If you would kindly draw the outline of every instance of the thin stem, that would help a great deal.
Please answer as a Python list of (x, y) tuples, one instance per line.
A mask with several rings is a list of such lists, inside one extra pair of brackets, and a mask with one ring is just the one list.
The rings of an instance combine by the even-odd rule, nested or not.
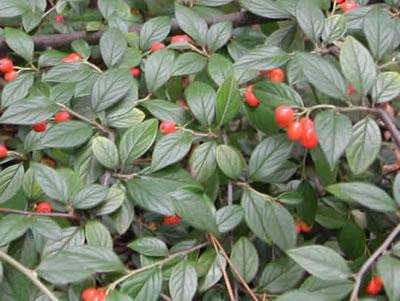
[(221, 253), (224, 257), (228, 263), (231, 268), (231, 269), (240, 281), (252, 299), (254, 301), (258, 301), (258, 299), (253, 291), (249, 286), (240, 273), (234, 265), (227, 254), (223, 247), (218, 240), (214, 235), (210, 234), (210, 237), (213, 242), (217, 245), (220, 250)]
[(144, 98), (137, 100), (137, 104), (139, 104), (146, 101), (150, 99), (152, 95), (150, 92), (149, 94), (144, 97)]
[(55, 10), (56, 10), (56, 6), (53, 6), (53, 7), (44, 13), (41, 17), (42, 20), (45, 18)]
[(219, 136), (211, 131), (207, 133), (197, 132), (187, 128), (183, 127), (176, 127), (179, 129), (186, 132), (190, 133), (195, 136), (199, 137), (214, 138), (219, 138)]
[(34, 271), (27, 268), (19, 262), (4, 252), (0, 250), (0, 260), (1, 260), (9, 264), (26, 276), (33, 284), (37, 287), (52, 301), (59, 301), (59, 299), (40, 281), (37, 275)]
[(128, 181), (133, 179), (140, 176), (139, 175), (138, 173), (127, 174), (113, 173), (112, 176), (117, 179), (124, 181)]
[(99, 67), (92, 63), (86, 60), (84, 60), (83, 63), (91, 67), (97, 71), (97, 72), (102, 73), (103, 73), (103, 69), (102, 71)]
[(107, 295), (121, 283), (133, 276), (141, 272), (147, 271), (147, 270), (158, 267), (162, 267), (165, 264), (179, 257), (187, 255), (193, 252), (203, 248), (209, 245), (209, 243), (207, 242), (182, 251), (171, 255), (160, 261), (154, 263), (129, 272), (124, 276), (116, 280), (109, 285), (106, 291)]
[(196, 52), (201, 55), (207, 57), (209, 57), (209, 54), (205, 51), (199, 49), (195, 46), (192, 44), (190, 44), (191, 51), (192, 49), (195, 53)]
[(358, 297), (359, 287), (360, 289), (362, 279), (364, 275), (368, 270), (373, 263), (375, 262), (378, 257), (386, 251), (392, 242), (400, 232), (400, 223), (390, 234), (382, 244), (368, 259), (363, 265), (355, 276), (355, 283), (350, 299), (350, 301), (357, 301)]
[(0, 213), (11, 214), (15, 214), (29, 216), (38, 216), (55, 217), (66, 218), (75, 220), (79, 220), (80, 219), (78, 215), (67, 213), (45, 213), (33, 212), (21, 210), (14, 209), (8, 208), (0, 208)]

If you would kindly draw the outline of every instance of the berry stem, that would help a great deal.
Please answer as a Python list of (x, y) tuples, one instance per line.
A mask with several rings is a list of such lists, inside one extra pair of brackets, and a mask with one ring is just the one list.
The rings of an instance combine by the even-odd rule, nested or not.
[(378, 257), (386, 251), (392, 242), (397, 236), (400, 232), (400, 223), (390, 234), (382, 244), (368, 259), (363, 265), (355, 276), (354, 275), (355, 280), (355, 284), (349, 301), (357, 301), (358, 297), (358, 293), (360, 288), (362, 279), (364, 275), (368, 270), (373, 263), (378, 259)]
[(23, 215), (28, 216), (42, 216), (53, 217), (66, 218), (75, 220), (79, 220), (80, 219), (78, 215), (67, 213), (44, 213), (27, 211), (15, 209), (7, 208), (0, 208), (0, 213), (13, 214)]
[(103, 73), (103, 70), (102, 70), (97, 66), (94, 64), (86, 60), (85, 60), (81, 62), (83, 62), (83, 63), (91, 67), (97, 71), (97, 72), (102, 73)]
[(36, 272), (27, 268), (19, 262), (12, 257), (7, 254), (0, 249), (0, 260), (5, 262), (12, 266), (17, 270), (23, 274), (37, 287), (52, 301), (60, 301), (40, 280), (37, 275)]

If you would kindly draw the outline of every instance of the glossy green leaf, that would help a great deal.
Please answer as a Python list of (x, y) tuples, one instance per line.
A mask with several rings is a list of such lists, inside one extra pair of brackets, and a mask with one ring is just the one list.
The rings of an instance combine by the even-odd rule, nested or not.
[(175, 6), (175, 15), (178, 23), (181, 29), (195, 40), (202, 45), (206, 45), (207, 34), (208, 28), (207, 24), (195, 11), (184, 6), (180, 4), (176, 3)]
[(219, 145), (216, 150), (216, 159), (218, 166), (221, 170), (227, 177), (235, 179), (239, 177), (240, 173), (244, 166), (245, 161), (242, 155), (239, 151), (228, 145)]
[(197, 147), (191, 154), (189, 159), (190, 171), (192, 176), (200, 182), (204, 182), (211, 177), (216, 170), (217, 164), (216, 154), (217, 146), (215, 142), (211, 141), (210, 142), (206, 142)]
[(170, 22), (170, 18), (162, 16), (164, 17), (158, 17), (152, 18), (146, 22), (144, 24), (140, 32), (140, 47), (145, 50), (149, 49), (153, 43), (161, 42), (168, 36), (171, 27)]
[(174, 267), (169, 282), (169, 288), (171, 295), (173, 301), (188, 301), (192, 300), (196, 292), (197, 288), (197, 276), (196, 272), (194, 268), (188, 261), (183, 261)]
[(395, 72), (383, 72), (378, 75), (374, 84), (372, 88), (371, 95), (372, 98), (375, 103), (382, 103), (390, 101), (394, 99), (400, 95), (400, 77), (399, 73)]
[(34, 45), (32, 37), (20, 30), (12, 28), (6, 27), (4, 31), (5, 33), (5, 39), (8, 46), (16, 53), (26, 60), (26, 61), (31, 62), (33, 59)]
[(73, 208), (81, 209), (85, 209), (92, 208), (96, 206), (105, 201), (109, 191), (107, 187), (97, 184), (93, 184), (85, 187), (72, 199), (71, 204)]
[(201, 124), (206, 125), (211, 125), (215, 117), (216, 101), (216, 93), (212, 87), (206, 84), (201, 82), (195, 81), (188, 88), (186, 94), (186, 98), (191, 111), (195, 117)]
[(117, 167), (119, 163), (119, 159), (118, 150), (115, 144), (110, 139), (103, 137), (98, 137), (93, 140), (92, 145), (92, 150), (94, 155), (99, 162), (100, 163), (104, 166), (110, 169), (113, 169)]
[[(103, 34), (100, 40), (100, 49), (103, 60), (107, 66), (107, 67), (111, 68), (117, 66), (121, 61), (127, 49), (127, 44), (126, 40), (125, 35), (122, 31), (116, 28), (110, 28)], [(109, 2), (114, 2), (112, 1), (106, 0)]]
[(150, 56), (146, 61), (144, 68), (145, 78), (146, 84), (149, 92), (154, 92), (162, 86), (168, 81), (172, 74), (175, 59), (175, 55), (172, 51), (165, 49), (160, 49), (155, 53)]
[(157, 238), (153, 237), (142, 237), (128, 244), (129, 247), (137, 252), (146, 256), (155, 257), (163, 257), (168, 255), (168, 249), (166, 244), (161, 240)]
[(240, 274), (244, 279), (248, 283), (252, 281), (256, 274), (258, 270), (259, 264), (259, 259), (257, 251), (252, 242), (246, 238), (242, 237), (233, 245), (231, 253), (231, 260), (233, 264), (237, 269)]
[(0, 204), (5, 202), (14, 196), (20, 189), (23, 183), (24, 173), (24, 166), (21, 164), (15, 164), (3, 169), (0, 173)]
[(241, 98), (238, 85), (233, 75), (225, 79), (225, 80), (220, 87), (217, 92), (216, 118), (219, 125), (223, 125), (235, 117), (239, 112), (240, 108), (240, 104)]
[(394, 301), (400, 299), (400, 289), (398, 280), (400, 276), (400, 261), (396, 258), (386, 255), (379, 258), (377, 265), (379, 275), (383, 278), (384, 288), (387, 295), (390, 301)]

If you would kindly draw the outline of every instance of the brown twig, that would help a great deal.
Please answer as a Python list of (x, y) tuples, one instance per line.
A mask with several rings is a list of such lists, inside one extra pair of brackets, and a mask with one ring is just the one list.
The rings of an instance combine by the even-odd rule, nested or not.
[(28, 216), (40, 216), (53, 217), (66, 218), (75, 220), (79, 220), (81, 218), (80, 217), (74, 214), (68, 213), (45, 213), (33, 212), (15, 209), (7, 208), (0, 208), (0, 213), (13, 214), (23, 215)]

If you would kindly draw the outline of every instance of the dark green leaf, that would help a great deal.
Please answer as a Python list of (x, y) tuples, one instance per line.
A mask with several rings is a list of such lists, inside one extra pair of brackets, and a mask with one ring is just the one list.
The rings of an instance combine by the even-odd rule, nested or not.
[(186, 98), (191, 111), (198, 121), (202, 124), (207, 126), (211, 125), (215, 117), (216, 93), (212, 87), (204, 83), (195, 81), (188, 88), (186, 94)]
[(183, 261), (174, 267), (169, 282), (169, 288), (171, 295), (173, 301), (191, 301), (196, 293), (197, 287), (197, 276), (196, 271), (192, 265), (186, 261)]
[(145, 77), (146, 84), (149, 92), (154, 92), (162, 86), (168, 81), (172, 74), (175, 59), (174, 52), (166, 49), (160, 49), (155, 53), (149, 56), (149, 57), (146, 61), (144, 69)]
[(371, 94), (372, 98), (375, 103), (380, 103), (387, 102), (392, 100), (400, 95), (400, 74), (396, 72), (383, 72), (378, 75), (375, 82), (374, 86), (372, 88)]
[(24, 98), (28, 95), (29, 91), (33, 84), (34, 80), (34, 74), (30, 72), (20, 73), (17, 79), (11, 82), (4, 87), (1, 97), (1, 103), (2, 107), (7, 107), (16, 103)]
[(29, 228), (29, 224), (27, 221), (27, 217), (20, 215), (15, 215), (11, 214), (5, 216), (0, 219), (0, 245), (6, 245), (12, 241), (23, 235)]
[(20, 189), (22, 185), (24, 176), (24, 168), (22, 164), (15, 164), (3, 169), (0, 173), (0, 204), (5, 202), (14, 196)]
[(233, 230), (236, 226), (240, 224), (243, 218), (243, 210), (241, 206), (235, 205), (228, 205), (230, 206), (223, 207), (216, 211), (216, 222), (218, 226), (218, 230), (220, 233), (224, 233)]
[(212, 25), (209, 30), (207, 34), (207, 48), (212, 52), (213, 52), (224, 46), (228, 41), (231, 37), (233, 32), (233, 26), (231, 22), (224, 21), (226, 22), (222, 22)]
[(240, 108), (241, 98), (238, 85), (233, 75), (225, 79), (225, 80), (218, 90), (217, 94), (216, 117), (217, 122), (221, 125), (225, 124), (236, 116), (239, 112)]
[(307, 37), (314, 41), (314, 42), (318, 43), (323, 30), (324, 26), (325, 17), (320, 8), (316, 5), (314, 0), (299, 0), (296, 7), (296, 18), (301, 28)]
[(27, 34), (20, 30), (12, 28), (5, 28), (5, 39), (8, 46), (15, 52), (27, 61), (30, 62), (32, 61), (33, 57), (34, 48), (34, 44), (32, 38)]
[(338, 280), (330, 281), (322, 280), (313, 276), (309, 276), (300, 288), (303, 291), (320, 294), (327, 297), (330, 300), (341, 300), (345, 298), (349, 294), (353, 288), (354, 284), (351, 280)]
[(207, 34), (208, 28), (207, 24), (195, 11), (184, 6), (180, 4), (176, 3), (175, 6), (175, 15), (178, 23), (181, 29), (189, 35), (195, 40), (202, 45), (206, 45)]
[(269, 18), (277, 19), (286, 18), (290, 17), (290, 13), (286, 10), (280, 6), (279, 2), (267, 0), (261, 2), (257, 0), (241, 0), (242, 4), (252, 12), (257, 15)]
[(274, 300), (279, 301), (290, 301), (294, 300), (299, 301), (331, 301), (331, 299), (317, 293), (305, 292), (297, 290), (296, 291), (292, 291), (280, 296), (280, 297)]
[(241, 153), (237, 150), (230, 146), (226, 145), (218, 145), (216, 153), (216, 158), (218, 166), (224, 174), (230, 178), (235, 179), (239, 177), (241, 171), (245, 165), (245, 161)]
[(162, 41), (168, 36), (171, 27), (170, 22), (170, 17), (158, 17), (152, 18), (145, 23), (144, 24), (140, 32), (140, 47), (144, 50), (149, 49), (153, 43)]
[(93, 185), (89, 185), (84, 188), (75, 196), (71, 202), (71, 206), (74, 208), (81, 209), (85, 209), (92, 208), (103, 202), (106, 198), (109, 191), (107, 187), (96, 184), (91, 184)]
[(398, 279), (400, 278), (400, 261), (393, 257), (386, 255), (379, 258), (377, 265), (378, 273), (383, 279), (385, 291), (390, 301), (399, 300), (400, 296), (400, 288)]
[(174, 64), (172, 75), (174, 76), (178, 76), (189, 75), (198, 73), (206, 66), (207, 60), (202, 56), (198, 54), (189, 52), (179, 55), (175, 61)]
[(324, 28), (322, 33), (322, 37), (325, 42), (330, 43), (328, 42), (333, 42), (343, 37), (345, 34), (347, 30), (347, 21), (344, 15), (332, 15), (325, 19)]
[[(126, 40), (125, 35), (122, 31), (116, 28), (110, 28), (103, 34), (100, 40), (100, 49), (103, 60), (107, 66), (109, 68), (117, 66), (121, 61), (127, 49), (127, 44)], [(109, 2), (115, 2), (110, 0), (106, 0)]]
[(92, 150), (94, 155), (99, 162), (100, 163), (104, 166), (110, 169), (115, 169), (119, 164), (119, 159), (118, 150), (115, 144), (110, 139), (103, 137), (97, 137), (93, 140), (92, 145)]
[(246, 238), (242, 237), (233, 245), (231, 253), (231, 260), (233, 264), (247, 283), (251, 282), (255, 276), (258, 270), (259, 264), (259, 259), (257, 251), (252, 242)]
[(180, 106), (174, 103), (168, 101), (156, 99), (152, 99), (140, 104), (144, 107), (155, 117), (160, 120), (164, 121), (165, 120), (172, 121), (178, 124), (184, 124), (189, 121), (191, 116)]
[(167, 246), (164, 241), (154, 237), (142, 237), (128, 244), (129, 248), (130, 248), (141, 254), (152, 257), (163, 257), (168, 255), (168, 250)]
[(354, 260), (360, 257), (364, 254), (366, 246), (366, 236), (364, 230), (360, 229), (353, 221), (348, 221), (344, 226), (341, 231), (338, 238), (339, 245), (341, 249), (347, 257)]
[(216, 169), (216, 146), (217, 146), (215, 142), (211, 141), (212, 142), (207, 142), (202, 144), (195, 149), (191, 154), (189, 161), (190, 167), (190, 171), (193, 177), (200, 182), (204, 182), (211, 177), (214, 173)]
[(273, 46), (274, 47), (268, 46), (262, 46), (264, 47), (257, 48), (251, 51), (243, 56), (235, 63), (235, 67), (240, 68), (247, 68), (257, 70), (267, 70), (279, 67), (285, 64), (289, 59), (288, 54), (281, 49), (277, 47)]

